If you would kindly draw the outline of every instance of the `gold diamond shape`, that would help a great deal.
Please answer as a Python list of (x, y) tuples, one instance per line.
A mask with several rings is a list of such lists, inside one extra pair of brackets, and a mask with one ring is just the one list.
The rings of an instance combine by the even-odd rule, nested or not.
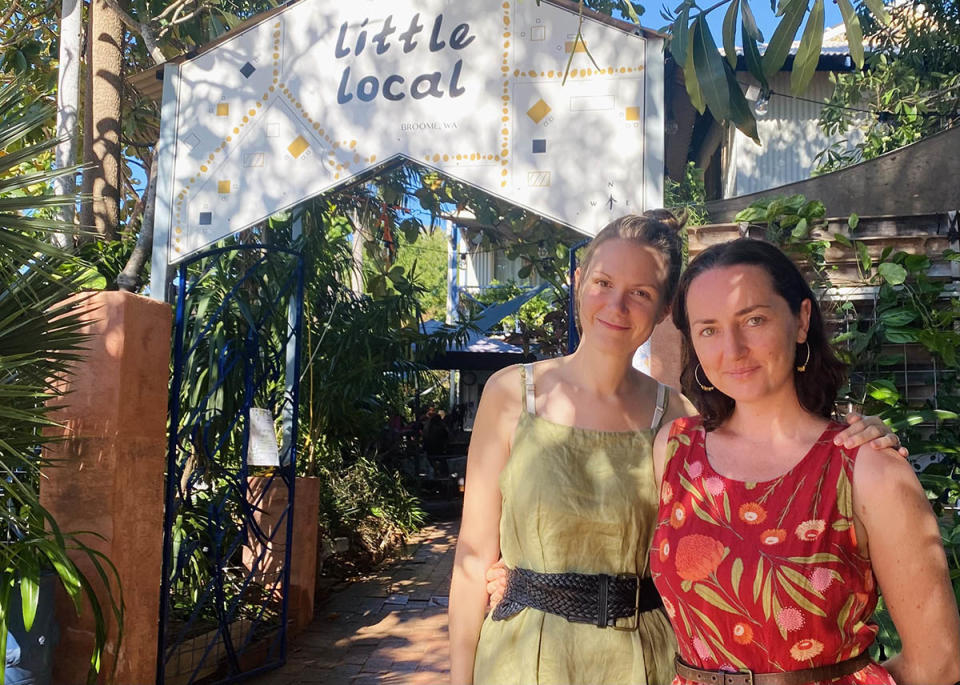
[(218, 103), (216, 107), (216, 116), (229, 116), (229, 103)]
[(298, 136), (287, 148), (290, 153), (297, 159), (309, 146), (308, 141), (302, 136)]
[(640, 121), (640, 107), (634, 106), (626, 107), (625, 117), (626, 121)]
[(527, 112), (527, 114), (535, 123), (539, 123), (551, 110), (548, 104), (543, 99), (539, 99)]
[(231, 191), (231, 180), (219, 180), (218, 183), (218, 194), (229, 194)]

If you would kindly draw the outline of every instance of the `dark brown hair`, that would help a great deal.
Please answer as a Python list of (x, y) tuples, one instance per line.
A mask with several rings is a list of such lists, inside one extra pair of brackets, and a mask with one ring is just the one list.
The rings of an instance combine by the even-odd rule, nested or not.
[[(681, 383), (684, 394), (694, 403), (703, 418), (706, 430), (714, 430), (730, 417), (735, 405), (734, 400), (717, 389), (705, 391), (701, 388), (695, 376), (699, 361), (694, 350), (686, 304), (687, 293), (693, 280), (710, 269), (738, 265), (760, 266), (769, 276), (774, 289), (788, 304), (792, 313), (797, 314), (804, 299), (811, 300), (811, 313), (807, 337), (810, 353), (805, 372), (794, 371), (794, 382), (800, 403), (807, 411), (828, 418), (833, 414), (837, 392), (845, 381), (846, 367), (835, 355), (829, 343), (816, 297), (796, 266), (781, 250), (767, 242), (746, 238), (742, 238), (711, 246), (692, 260), (680, 280), (672, 314), (674, 323), (683, 336)], [(797, 350), (798, 362), (806, 358), (806, 347), (802, 344)]]
[[(590, 264), (598, 247), (609, 240), (620, 239), (629, 240), (652, 247), (663, 255), (666, 259), (668, 269), (666, 282), (660, 294), (662, 307), (669, 304), (674, 296), (682, 267), (682, 261), (680, 231), (686, 222), (686, 216), (678, 217), (666, 209), (652, 209), (640, 215), (626, 215), (612, 221), (599, 231), (586, 248), (580, 263), (581, 273), (585, 275), (589, 270)], [(576, 286), (576, 309), (579, 328), (579, 295), (584, 278)]]

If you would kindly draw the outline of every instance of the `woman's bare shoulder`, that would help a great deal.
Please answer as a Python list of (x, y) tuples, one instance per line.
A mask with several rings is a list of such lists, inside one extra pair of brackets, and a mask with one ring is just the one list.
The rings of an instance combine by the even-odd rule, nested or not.
[(672, 421), (676, 419), (690, 416), (694, 416), (698, 414), (696, 407), (683, 395), (679, 389), (668, 385), (669, 398), (662, 425), (669, 425)]
[(515, 364), (496, 371), (486, 382), (484, 386), (481, 401), (486, 400), (486, 404), (495, 403), (506, 410), (514, 405), (519, 406), (523, 383), (523, 376), (521, 365)]

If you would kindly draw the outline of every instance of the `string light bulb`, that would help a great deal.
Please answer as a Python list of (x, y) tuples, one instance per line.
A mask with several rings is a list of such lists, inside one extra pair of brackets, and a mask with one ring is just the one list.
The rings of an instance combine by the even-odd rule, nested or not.
[(763, 115), (767, 114), (770, 97), (768, 93), (761, 92), (757, 97), (754, 108), (757, 115)]

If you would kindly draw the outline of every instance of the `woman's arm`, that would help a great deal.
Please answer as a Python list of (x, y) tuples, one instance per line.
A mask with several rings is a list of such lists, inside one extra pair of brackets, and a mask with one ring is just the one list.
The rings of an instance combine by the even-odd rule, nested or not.
[(853, 489), (855, 518), (861, 548), (866, 547), (884, 600), (902, 641), (902, 652), (885, 664), (899, 685), (952, 685), (960, 679), (960, 618), (950, 581), (947, 563), (936, 519), (919, 482), (909, 463), (885, 450), (865, 446), (860, 448), (855, 467)]
[(499, 557), (499, 526), (501, 507), (499, 476), (508, 459), (512, 437), (520, 410), (520, 375), (518, 367), (510, 367), (494, 375), (485, 386), (474, 423), (467, 461), (463, 511), (457, 545), (450, 591), (449, 630), (451, 665), (451, 682), (455, 685), (472, 683), (475, 653), (488, 599), (484, 573)]

